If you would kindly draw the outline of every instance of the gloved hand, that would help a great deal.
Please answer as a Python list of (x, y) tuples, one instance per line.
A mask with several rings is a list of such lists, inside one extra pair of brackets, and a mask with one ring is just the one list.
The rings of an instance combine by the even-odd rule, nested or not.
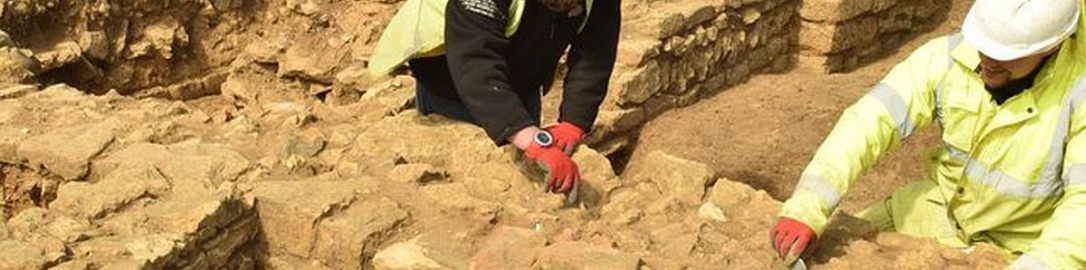
[(546, 190), (556, 192), (567, 193), (575, 186), (580, 187), (581, 181), (578, 168), (574, 161), (557, 147), (542, 147), (535, 143), (533, 143), (525, 149), (525, 156), (539, 163), (547, 172), (545, 178), (548, 184)]
[(563, 122), (545, 129), (550, 133), (551, 133), (555, 140), (553, 147), (556, 147), (560, 149), (568, 155), (571, 155), (573, 151), (585, 134), (584, 130), (576, 125), (568, 122)]
[(791, 266), (817, 239), (817, 235), (808, 225), (790, 218), (781, 216), (770, 232), (771, 240), (771, 244), (785, 264)]

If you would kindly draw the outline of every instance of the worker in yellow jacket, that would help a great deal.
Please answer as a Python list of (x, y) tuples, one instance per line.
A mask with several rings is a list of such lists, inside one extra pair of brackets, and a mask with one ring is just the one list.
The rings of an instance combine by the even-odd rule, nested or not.
[(976, 0), (965, 19), (961, 34), (938, 38), (922, 46), (896, 67), (871, 91), (847, 109), (802, 174), (794, 194), (785, 203), (777, 223), (771, 228), (772, 245), (788, 265), (794, 263), (823, 232), (834, 209), (861, 173), (919, 129), (935, 124), (941, 128), (943, 144), (931, 161), (927, 179), (904, 186), (889, 197), (857, 214), (882, 229), (934, 240), (961, 249), (982, 241), (1006, 250), (1013, 269), (1086, 269), (1086, 158), (1086, 75), (1086, 40), (1082, 0)]

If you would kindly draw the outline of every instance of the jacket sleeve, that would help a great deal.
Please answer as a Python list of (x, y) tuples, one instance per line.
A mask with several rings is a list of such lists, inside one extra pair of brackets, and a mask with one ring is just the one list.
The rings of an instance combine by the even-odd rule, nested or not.
[(606, 95), (616, 56), (620, 30), (621, 13), (619, 0), (596, 0), (589, 15), (587, 23), (582, 31), (574, 40), (568, 56), (569, 72), (564, 81), (564, 88), (559, 120), (570, 122), (582, 128), (586, 131), (590, 130), (597, 116), (600, 105)]
[(1071, 92), (1071, 100), (1076, 108), (1069, 129), (1069, 140), (1066, 147), (1063, 168), (1064, 196), (1052, 215), (1050, 222), (1042, 232), (1041, 236), (1031, 244), (1030, 249), (1016, 261), (1012, 268), (1016, 266), (1026, 269), (1030, 266), (1042, 264), (1050, 269), (1086, 269), (1086, 230), (1081, 229), (1086, 222), (1086, 107), (1083, 103), (1086, 98), (1086, 74), (1082, 74), (1079, 78)]
[(879, 158), (917, 130), (929, 125), (932, 121), (935, 108), (934, 89), (951, 64), (949, 38), (940, 38), (929, 42), (915, 51), (903, 62), (894, 67), (883, 80), (855, 103), (846, 109), (831, 132), (816, 152), (812, 160), (803, 172), (792, 196), (784, 204), (781, 215), (803, 222), (808, 225), (819, 235), (825, 230), (830, 216), (848, 190), (861, 173), (876, 163)]
[(446, 9), (446, 18), (445, 41), (448, 66), (459, 97), (488, 135), (499, 146), (507, 143), (506, 139), (517, 131), (528, 126), (537, 125), (537, 120), (531, 118), (513, 89), (508, 77), (508, 64), (505, 58), (510, 41), (504, 35), (504, 29), (507, 23), (509, 0), (450, 0)]

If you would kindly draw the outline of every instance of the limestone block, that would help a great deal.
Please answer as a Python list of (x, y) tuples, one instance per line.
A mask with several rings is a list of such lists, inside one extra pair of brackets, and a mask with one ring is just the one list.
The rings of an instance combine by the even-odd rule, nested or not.
[(32, 164), (41, 164), (48, 170), (68, 180), (81, 178), (86, 174), (90, 160), (104, 150), (114, 139), (114, 133), (119, 124), (114, 121), (103, 121), (103, 122), (87, 124), (77, 126), (54, 129), (42, 134), (28, 138), (19, 145), (17, 151), (19, 156), (25, 159)]
[(469, 188), (463, 183), (453, 183), (429, 185), (422, 188), (423, 194), (426, 198), (434, 202), (437, 206), (448, 207), (462, 211), (473, 212), (477, 214), (485, 216), (495, 213), (499, 210), (500, 205), (495, 202), (483, 200), (470, 195)]
[(834, 39), (835, 29), (834, 25), (828, 24), (807, 22), (805, 21), (800, 24), (800, 46), (805, 50), (809, 50), (816, 54), (823, 54), (832, 53), (834, 46)]
[[(109, 172), (122, 167), (142, 163), (150, 165), (157, 169), (168, 179), (173, 179), (174, 188), (184, 190), (189, 188), (203, 190), (216, 187), (225, 182), (232, 182), (248, 171), (252, 165), (250, 161), (239, 153), (219, 144), (209, 144), (196, 141), (188, 141), (169, 145), (142, 143), (131, 145), (95, 162), (94, 170), (98, 172)], [(176, 181), (183, 178), (187, 181)]]
[(834, 39), (834, 44), (832, 52), (836, 52), (861, 46), (869, 45), (874, 42), (878, 31), (878, 16), (864, 16), (838, 26)]
[(505, 226), (501, 226), (495, 229), (485, 240), (479, 250), (472, 258), (468, 269), (526, 269), (531, 267), (546, 243), (546, 239), (543, 234), (529, 229)]
[(719, 222), (727, 222), (728, 219), (721, 208), (710, 202), (706, 202), (699, 207), (698, 212), (698, 216), (702, 218), (707, 220), (711, 220)]
[(79, 38), (78, 43), (80, 48), (82, 48), (84, 55), (92, 59), (99, 60), (106, 60), (110, 55), (110, 51), (108, 37), (104, 31), (85, 31)]
[(0, 48), (0, 83), (21, 83), (28, 82), (34, 76), (41, 71), (41, 65), (39, 61), (33, 57), (33, 53), (28, 50), (23, 50), (13, 47)]
[(0, 253), (0, 269), (43, 269), (47, 262), (45, 257), (44, 250), (40, 247), (33, 244), (10, 240), (5, 241), (0, 241), (0, 250), (4, 251)]
[(419, 243), (419, 238), (417, 237), (411, 240), (394, 244), (387, 248), (383, 249), (374, 256), (373, 263), (374, 269), (383, 270), (410, 270), (433, 269), (451, 269), (451, 267), (444, 265), (428, 256), (427, 249), (424, 245)]
[(252, 193), (256, 201), (256, 209), (261, 219), (262, 228), (272, 255), (284, 253), (306, 258), (310, 255), (310, 251), (315, 249), (315, 243), (318, 233), (317, 225), (323, 220), (340, 210), (346, 209), (368, 188), (352, 181), (269, 181), (255, 184)]
[(666, 82), (662, 76), (663, 74), (659, 63), (655, 61), (648, 63), (645, 67), (622, 75), (619, 80), (620, 89), (618, 93), (618, 97), (620, 104), (640, 104), (646, 101), (652, 96), (664, 88)]
[(321, 50), (317, 48), (310, 48), (303, 46), (290, 46), (282, 56), (279, 61), (278, 76), (282, 78), (299, 78), (319, 82), (328, 85), (332, 83), (333, 79), (331, 74), (333, 61), (325, 61), (319, 53)]
[(665, 197), (672, 197), (690, 207), (700, 205), (707, 186), (713, 180), (714, 172), (707, 165), (679, 158), (660, 151), (654, 151), (644, 158), (631, 164), (628, 168), (627, 176), (633, 181), (651, 182), (656, 184)]
[(361, 265), (370, 257), (377, 252), (377, 247), (384, 236), (406, 219), (408, 214), (405, 210), (401, 209), (397, 203), (384, 197), (379, 197), (353, 203), (350, 207), (320, 221), (317, 227), (318, 233), (313, 252), (314, 257), (321, 258), (324, 263), (331, 267), (341, 269), (356, 268)]
[(542, 269), (628, 269), (633, 270), (638, 269), (642, 259), (636, 255), (620, 251), (607, 247), (594, 246), (583, 242), (563, 242), (548, 246), (542, 251), (535, 265)]
[(579, 167), (583, 183), (584, 188), (579, 191), (578, 197), (581, 201), (594, 203), (599, 202), (608, 194), (617, 188), (621, 185), (619, 178), (615, 174), (610, 162), (607, 158), (594, 150), (586, 146), (582, 146), (577, 149), (572, 158)]
[[(226, 188), (213, 191), (176, 191), (158, 200), (148, 200), (138, 205), (132, 205), (117, 213), (109, 216), (101, 221), (103, 236), (80, 242), (71, 248), (75, 254), (82, 254), (96, 265), (129, 268), (175, 269), (196, 268), (201, 269), (220, 268), (245, 262), (242, 254), (249, 251), (241, 247), (253, 240), (259, 229), (252, 207), (233, 195), (233, 190)], [(181, 186), (176, 181), (188, 181), (177, 178), (174, 184)]]
[(21, 163), (21, 159), (17, 154), (17, 150), (19, 143), (29, 137), (27, 133), (28, 129), (14, 127), (4, 125), (6, 126), (0, 126), (0, 162), (11, 164), (16, 164)]
[(871, 12), (874, 7), (874, 0), (811, 0), (809, 1), (804, 1), (800, 10), (800, 15), (803, 20), (812, 22), (823, 23), (834, 23), (849, 20), (862, 14)]
[(79, 182), (69, 182), (64, 184), (58, 189), (57, 198), (50, 204), (51, 208), (61, 212), (87, 219), (98, 218), (106, 215), (144, 196), (162, 197), (170, 188), (170, 182), (155, 167), (145, 164), (131, 164), (131, 167), (123, 167), (112, 172), (103, 179), (95, 183)]
[(642, 125), (646, 120), (645, 110), (640, 107), (635, 107), (630, 109), (608, 110), (604, 110), (599, 112), (595, 129), (600, 129), (617, 133), (631, 130)]

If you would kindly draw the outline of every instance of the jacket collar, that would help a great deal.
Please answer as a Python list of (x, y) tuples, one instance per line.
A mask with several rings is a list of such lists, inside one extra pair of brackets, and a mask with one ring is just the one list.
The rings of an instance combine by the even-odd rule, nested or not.
[(957, 62), (962, 65), (966, 67), (971, 71), (975, 72), (981, 60), (980, 58), (978, 49), (973, 45), (967, 41), (959, 43), (956, 47), (952, 49), (951, 54), (952, 58)]

